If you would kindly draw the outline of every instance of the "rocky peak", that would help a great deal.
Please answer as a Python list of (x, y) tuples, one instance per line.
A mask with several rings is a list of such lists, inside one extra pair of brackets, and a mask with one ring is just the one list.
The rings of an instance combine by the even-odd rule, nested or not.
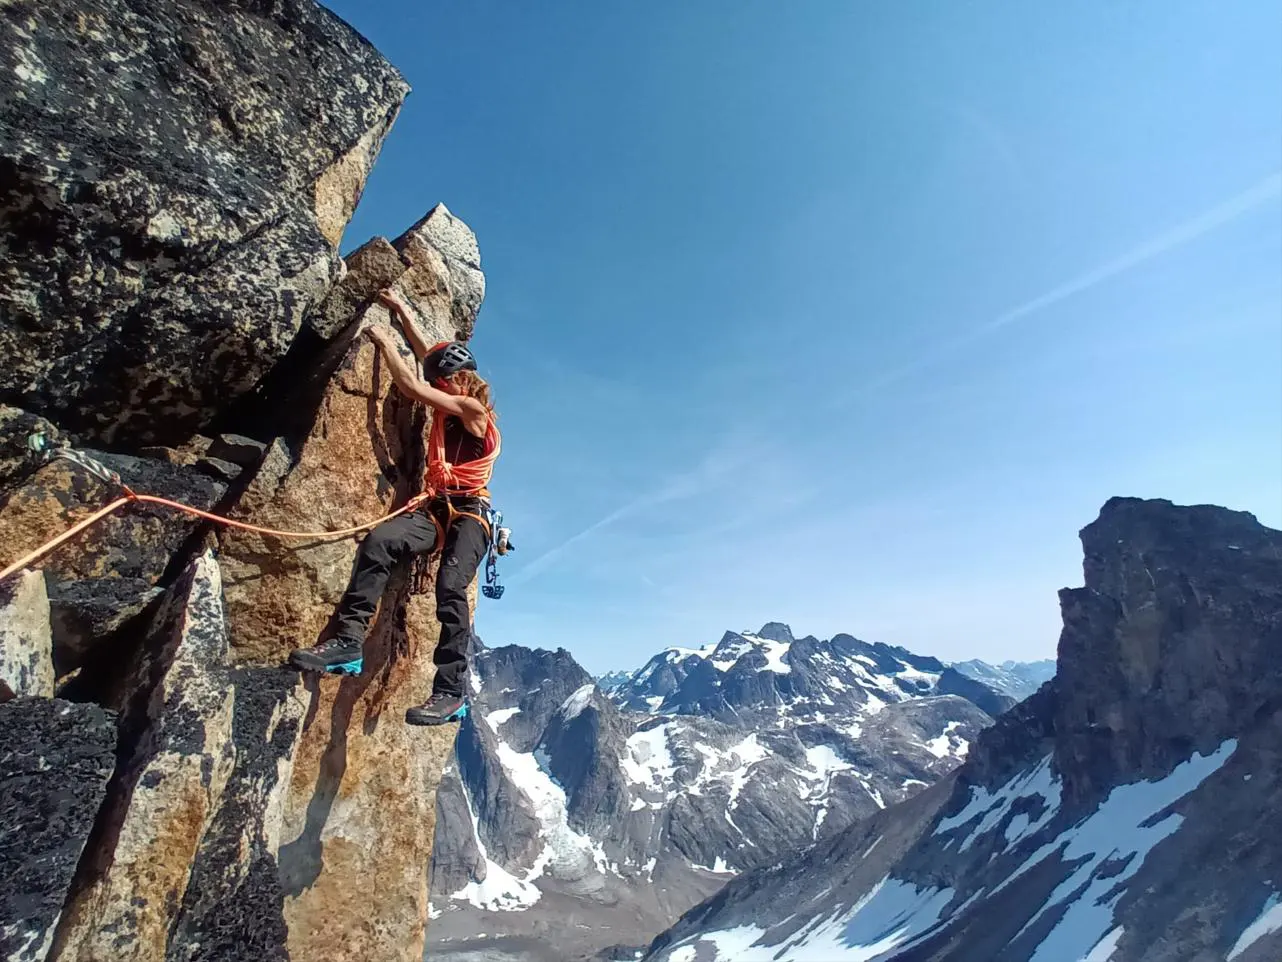
[(1210, 506), (1179, 507), (1163, 500), (1112, 499), (1083, 533), (1085, 586), (1061, 592), (1064, 621), (1056, 676), (979, 733), (960, 769), (930, 788), (859, 823), (830, 844), (797, 854), (773, 869), (742, 875), (656, 940), (646, 958), (655, 962), (729, 962), (746, 956), (787, 960), (854, 957), (899, 962), (1041, 962), (1052, 959), (1175, 962), (1196, 958), (1262, 962), (1282, 957), (1279, 875), (1282, 853), (1274, 826), (1282, 795), (1282, 671), (1275, 662), (1282, 647), (1282, 533), (1260, 525), (1252, 515)]
[[(566, 653), (510, 647), (478, 650), (475, 707), (458, 740), (457, 770), (445, 778), (438, 802), (439, 842), (433, 857), (433, 911), (438, 913), (429, 948), (430, 957), (459, 962), (490, 952), (493, 943), (481, 933), (504, 932), (506, 944), (534, 944), (549, 958), (630, 957), (658, 930), (727, 879), (841, 834), (849, 825), (923, 789), (961, 763), (970, 743), (991, 720), (973, 701), (919, 687), (919, 671), (895, 659), (894, 667), (909, 675), (905, 689), (892, 677), (875, 678), (866, 661), (841, 669), (829, 645), (812, 638), (784, 641), (728, 631), (717, 645), (662, 651), (639, 673), (643, 684), (673, 684), (671, 699), (655, 714), (642, 694), (641, 711), (619, 705), (620, 692), (604, 693)], [(851, 680), (851, 698), (839, 703), (840, 688), (821, 685), (825, 671)], [(854, 688), (858, 676), (882, 697)], [(780, 688), (770, 680), (796, 674)], [(566, 916), (583, 920), (567, 928)]]
[(795, 639), (789, 626), (778, 622), (768, 622), (756, 633), (757, 637), (790, 645)]
[(1165, 773), (1192, 752), (1213, 748), (1282, 696), (1282, 626), (1281, 533), (1261, 525), (1252, 514), (1210, 506), (1177, 507), (1168, 501), (1115, 498), (1105, 504), (1096, 520), (1082, 530), (1085, 586), (1060, 592), (1064, 624), (1059, 646), (1059, 704), (1054, 718), (1059, 740), (1055, 759), (1069, 797), (1085, 801), (1122, 779)]

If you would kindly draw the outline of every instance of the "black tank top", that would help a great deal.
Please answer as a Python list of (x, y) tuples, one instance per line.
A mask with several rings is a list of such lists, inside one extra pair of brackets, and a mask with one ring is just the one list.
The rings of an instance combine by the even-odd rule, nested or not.
[(485, 454), (486, 443), (484, 437), (478, 437), (468, 432), (460, 418), (456, 416), (447, 416), (444, 425), (444, 442), (446, 459), (452, 464), (460, 464), (481, 459)]

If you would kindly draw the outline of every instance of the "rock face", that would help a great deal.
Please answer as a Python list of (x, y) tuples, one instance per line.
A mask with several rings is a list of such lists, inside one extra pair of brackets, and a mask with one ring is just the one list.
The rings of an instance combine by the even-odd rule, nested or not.
[[(313, 2), (55, 2), (3, 6), (11, 41), (0, 56), (0, 364), (0, 567), (118, 497), (119, 488), (66, 459), (28, 450), (29, 437), (97, 459), (131, 488), (254, 524), (296, 531), (327, 531), (370, 522), (404, 503), (422, 480), (426, 413), (396, 391), (363, 326), (390, 320), (373, 298), (385, 286), (399, 289), (429, 342), (471, 334), (485, 289), (475, 237), (441, 204), (394, 240), (374, 238), (343, 262), (337, 244), (407, 88), (395, 70), (345, 24)], [(6, 733), (0, 776), (4, 894), (0, 955), (44, 962), (321, 960), (418, 962), (422, 957), (438, 784), (459, 730), (406, 727), (403, 712), (430, 692), (437, 628), (432, 592), (415, 593), (405, 570), (396, 571), (370, 633), (360, 678), (306, 677), (282, 665), (289, 650), (322, 637), (352, 567), (357, 538), (286, 539), (225, 528), (163, 506), (131, 503), (0, 585), (0, 675), (16, 696), (0, 704)]]
[[(140, 505), (105, 518), (95, 529), (92, 539), (76, 542), (76, 549), (50, 555), (42, 564), (55, 632), (54, 661), (60, 676), (82, 666), (99, 649), (112, 647), (111, 639), (121, 626), (161, 593), (157, 587), (174, 557), (194, 535), (200, 521), (160, 506)], [(52, 460), (4, 496), (0, 520), (0, 560), (6, 565), (51, 539), (116, 498), (119, 492), (69, 461)], [(176, 499), (202, 510), (217, 510), (227, 486), (201, 474), (157, 460), (83, 449), (140, 492)]]
[(1056, 962), (1070, 959), (1094, 962), (1264, 962), (1282, 957), (1282, 847), (1278, 846), (1282, 750), (1282, 533), (1263, 527), (1252, 516), (1210, 506), (1178, 507), (1164, 501), (1113, 499), (1083, 532), (1085, 586), (1060, 593), (1064, 619), (1056, 677), (981, 734), (964, 764), (941, 783), (775, 868), (739, 877), (656, 940), (645, 958), (654, 962), (823, 958), (913, 962)]
[(235, 753), (230, 737), (234, 693), (225, 666), (228, 645), (217, 562), (208, 551), (191, 564), (145, 629), (146, 639), (114, 698), (128, 746), (115, 774), (107, 805), (99, 814), (98, 835), (114, 838), (113, 845), (98, 845), (83, 864), (52, 961), (102, 962), (123, 957), (164, 960), (174, 913), (184, 894), (196, 850), (222, 794)]
[(3, 321), (0, 325), (0, 354), (9, 366), (0, 399), (101, 442), (173, 441), (206, 422), (229, 398), (250, 390), (285, 353), (311, 310), (324, 298), (341, 268), (336, 248), (384, 137), (408, 89), (398, 72), (345, 24), (309, 0), (265, 4), (213, 3), (206, 0), (57, 0), (5, 5), (9, 41), (0, 55), (0, 233)]
[[(438, 799), (440, 837), (432, 859), (433, 908), (442, 915), (430, 930), (430, 957), (461, 961), (480, 957), (561, 960), (611, 956), (630, 958), (650, 937), (728, 880), (836, 836), (852, 824), (920, 791), (958, 766), (972, 740), (993, 720), (973, 700), (939, 691), (951, 673), (939, 660), (841, 635), (829, 641), (795, 639), (786, 625), (770, 624), (757, 633), (728, 633), (719, 644), (697, 650), (669, 648), (606, 695), (566, 652), (508, 647), (478, 650), (474, 714), (459, 734), (455, 762)], [(966, 678), (957, 684), (983, 703), (1006, 707), (1013, 700)]]
[(0, 861), (0, 956), (13, 962), (45, 962), (81, 855), (93, 826), (115, 763), (116, 726), (112, 714), (96, 706), (35, 697), (20, 697), (0, 705)]
[(5, 583), (0, 583), (0, 678), (13, 694), (52, 697), (54, 690), (54, 674), (49, 607), (43, 573), (24, 570)]

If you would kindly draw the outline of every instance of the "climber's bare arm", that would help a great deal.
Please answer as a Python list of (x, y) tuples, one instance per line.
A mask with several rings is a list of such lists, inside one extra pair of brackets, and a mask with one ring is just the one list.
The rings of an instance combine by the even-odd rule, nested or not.
[(468, 432), (478, 437), (484, 437), (488, 426), (488, 413), (484, 405), (474, 398), (450, 394), (420, 380), (395, 345), (387, 332), (378, 326), (372, 326), (366, 329), (366, 333), (379, 348), (399, 389), (409, 398), (429, 405), (448, 414), (458, 416)]
[(429, 351), (429, 347), (424, 340), (413, 322), (410, 309), (399, 295), (389, 288), (385, 288), (379, 292), (378, 299), (398, 321), (400, 326), (416, 356), (421, 361)]

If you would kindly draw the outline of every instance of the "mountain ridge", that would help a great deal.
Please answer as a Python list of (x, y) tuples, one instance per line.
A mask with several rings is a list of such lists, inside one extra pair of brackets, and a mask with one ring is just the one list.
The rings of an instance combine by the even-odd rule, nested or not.
[(1084, 585), (1060, 591), (1063, 622), (1056, 676), (980, 733), (965, 762), (930, 788), (767, 870), (742, 874), (653, 941), (645, 962), (791, 962), (819, 958), (890, 962), (1061, 962), (1184, 962), (1191, 959), (1267, 962), (1282, 956), (1282, 847), (1276, 843), (1282, 787), (1277, 764), (1282, 752), (1282, 535), (1248, 514), (1208, 505), (1176, 506), (1169, 501), (1115, 498), (1082, 531)]
[[(431, 952), (439, 959), (509, 958), (486, 932), (503, 931), (514, 958), (539, 958), (541, 943), (549, 960), (591, 956), (611, 946), (628, 958), (683, 912), (735, 876), (838, 833), (854, 820), (919, 791), (959, 765), (974, 737), (993, 720), (971, 697), (1005, 710), (1014, 700), (956, 673), (937, 659), (886, 646), (871, 646), (847, 636), (795, 639), (786, 625), (770, 622), (758, 633), (725, 632), (720, 642), (677, 658), (677, 696), (661, 711), (650, 711), (648, 685), (663, 685), (664, 653), (607, 692), (563, 650), (476, 646), (472, 715), (461, 728), (455, 762), (438, 795), (439, 846), (433, 860)], [(566, 916), (583, 928), (564, 929)]]

